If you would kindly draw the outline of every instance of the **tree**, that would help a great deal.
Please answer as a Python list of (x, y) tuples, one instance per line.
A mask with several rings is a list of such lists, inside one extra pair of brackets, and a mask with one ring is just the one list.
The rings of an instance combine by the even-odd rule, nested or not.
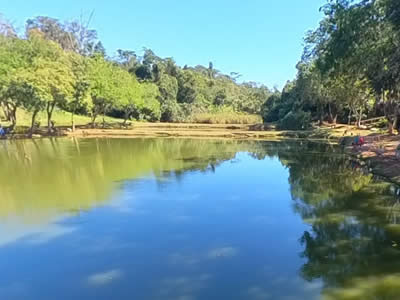
[[(362, 112), (371, 102), (371, 90), (375, 97), (375, 105), (380, 102), (384, 104), (384, 111), (389, 123), (389, 131), (392, 132), (392, 128), (396, 126), (397, 120), (400, 113), (399, 109), (398, 96), (400, 74), (398, 45), (400, 41), (396, 27), (397, 21), (398, 4), (391, 0), (363, 1), (356, 2), (340, 0), (329, 1), (323, 8), (326, 17), (321, 21), (319, 28), (307, 35), (303, 61), (313, 62), (324, 78), (328, 78), (328, 82), (333, 82), (338, 78), (356, 78), (350, 81), (355, 84), (346, 86), (355, 98), (347, 98), (346, 104), (351, 114), (356, 112), (358, 120), (362, 116)], [(334, 84), (327, 89), (329, 93), (335, 95), (334, 89), (338, 86)]]
[(71, 112), (71, 127), (72, 131), (75, 131), (75, 127), (74, 116), (78, 110), (88, 112), (86, 111), (90, 111), (92, 105), (90, 95), (90, 82), (88, 76), (88, 66), (89, 62), (88, 59), (78, 54), (70, 53), (70, 60), (72, 64), (72, 70), (75, 78), (73, 88), (73, 93), (72, 98), (65, 109)]
[(85, 18), (81, 14), (79, 20), (74, 20), (70, 22), (65, 23), (64, 27), (70, 34), (73, 38), (74, 44), (74, 51), (79, 54), (83, 56), (91, 56), (97, 53), (99, 53), (105, 56), (105, 50), (101, 42), (98, 38), (97, 31), (89, 28), (94, 12), (92, 11), (89, 17)]
[(133, 77), (126, 71), (118, 68), (113, 68), (113, 80), (115, 85), (115, 89), (117, 101), (117, 104), (124, 114), (124, 125), (131, 116), (136, 109), (140, 109), (144, 106), (142, 94), (142, 90), (139, 85), (138, 81)]
[(179, 103), (193, 103), (196, 101), (197, 97), (197, 88), (198, 84), (196, 78), (196, 73), (190, 70), (185, 70), (180, 73), (180, 75), (178, 78), (178, 89), (177, 98), (176, 98)]
[(94, 127), (96, 118), (100, 114), (105, 114), (109, 108), (110, 109), (113, 104), (115, 97), (115, 86), (113, 80), (113, 65), (105, 60), (101, 55), (96, 55), (90, 59), (88, 65), (88, 77), (90, 85), (90, 94), (92, 101), (93, 106), (92, 111), (92, 124)]
[(141, 93), (143, 106), (138, 110), (137, 115), (138, 119), (143, 119), (149, 121), (159, 121), (161, 117), (161, 109), (159, 100), (161, 96), (157, 85), (153, 83), (144, 83), (141, 85), (142, 91)]
[(219, 90), (216, 95), (214, 99), (213, 104), (217, 106), (222, 106), (224, 105), (227, 98), (226, 91), (224, 90)]
[(180, 117), (180, 110), (179, 106), (177, 102), (178, 86), (178, 82), (176, 78), (165, 74), (160, 78), (158, 84), (160, 95), (159, 99), (161, 106), (161, 120), (168, 122), (174, 121), (178, 121)]
[(7, 20), (0, 14), (0, 35), (1, 35), (5, 37), (17, 37), (17, 34), (15, 29), (11, 23)]
[(47, 41), (43, 39), (42, 33), (33, 30), (29, 32), (29, 41), (32, 45), (34, 51), (36, 55), (33, 61), (31, 82), (32, 82), (34, 86), (40, 89), (42, 99), (46, 101), (47, 123), (48, 131), (50, 132), (52, 128), (52, 117), (54, 109), (57, 106), (65, 105), (72, 100), (72, 98), (75, 82), (75, 77), (72, 68), (72, 64), (69, 56), (63, 51), (59, 45), (51, 41)]
[(31, 70), (31, 63), (30, 59), (34, 54), (31, 45), (28, 41), (19, 39), (15, 37), (10, 37), (0, 36), (0, 101), (5, 114), (8, 120), (11, 121), (11, 130), (15, 127), (17, 120), (17, 109), (22, 106), (21, 97), (15, 93), (15, 85), (14, 83), (18, 81), (18, 74), (22, 71), (27, 70)]
[(99, 115), (112, 115), (118, 117), (124, 117), (125, 121), (132, 117), (143, 120), (184, 121), (192, 119), (195, 114), (229, 111), (255, 114), (260, 113), (262, 103), (268, 98), (269, 90), (264, 86), (253, 83), (236, 83), (239, 74), (234, 73), (230, 76), (219, 73), (210, 61), (208, 68), (203, 66), (190, 67), (186, 65), (183, 69), (177, 65), (172, 57), (162, 58), (158, 56), (150, 49), (145, 48), (142, 56), (138, 57), (135, 52), (127, 50), (117, 50), (117, 57), (109, 59), (96, 31), (89, 27), (93, 14), (86, 20), (82, 17), (67, 23), (44, 15), (27, 20), (25, 36), (18, 36), (8, 21), (0, 20), (0, 104), (7, 118), (13, 127), (17, 126), (16, 113), (19, 108), (29, 109), (22, 101), (21, 95), (31, 95), (33, 104), (40, 100), (40, 105), (29, 106), (30, 112), (46, 110), (48, 132), (53, 129), (53, 113), (57, 108), (71, 112), (71, 124), (73, 131), (75, 126), (74, 117), (78, 113), (91, 115), (93, 125)]
[(117, 61), (121, 66), (124, 69), (131, 73), (135, 73), (135, 70), (138, 64), (137, 57), (136, 53), (134, 51), (117, 49)]
[(57, 19), (45, 16), (39, 16), (32, 19), (28, 19), (26, 23), (26, 36), (30, 35), (32, 31), (40, 31), (45, 39), (56, 42), (65, 50), (75, 50), (77, 46), (77, 42), (73, 34), (67, 31), (64, 25)]

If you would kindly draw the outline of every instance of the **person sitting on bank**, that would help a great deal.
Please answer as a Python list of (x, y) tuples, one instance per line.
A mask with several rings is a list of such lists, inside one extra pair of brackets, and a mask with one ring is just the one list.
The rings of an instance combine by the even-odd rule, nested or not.
[(6, 134), (5, 130), (0, 123), (0, 137), (5, 137), (5, 133)]
[(354, 146), (359, 146), (359, 147), (363, 146), (365, 142), (364, 137), (360, 136), (358, 136), (353, 140), (355, 141), (351, 144)]

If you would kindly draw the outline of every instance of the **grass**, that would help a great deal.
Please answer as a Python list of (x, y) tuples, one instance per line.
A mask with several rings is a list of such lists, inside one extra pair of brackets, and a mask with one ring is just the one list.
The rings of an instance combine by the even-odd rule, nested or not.
[(248, 114), (231, 112), (218, 112), (216, 113), (203, 113), (194, 115), (191, 122), (195, 123), (212, 124), (255, 124), (262, 123), (261, 116)]
[[(203, 113), (195, 115), (190, 121), (193, 123), (204, 124), (258, 124), (263, 122), (260, 116), (248, 114), (231, 112), (217, 112), (215, 113)], [(60, 110), (54, 110), (52, 118), (56, 126), (71, 126), (71, 113)], [(30, 127), (32, 114), (24, 110), (21, 109), (17, 111), (17, 127)], [(87, 116), (75, 115), (74, 120), (76, 126), (88, 125), (91, 121), (91, 118)], [(38, 114), (36, 121), (39, 122), (41, 127), (47, 126), (47, 115), (45, 111), (43, 111)], [(108, 123), (112, 123), (123, 122), (123, 120), (105, 116), (105, 121)], [(9, 123), (3, 121), (0, 125), (6, 126), (10, 125)], [(96, 119), (96, 122), (102, 122), (102, 118), (101, 116)], [(0, 120), (4, 119), (0, 111)]]
[[(52, 119), (55, 123), (56, 126), (71, 126), (71, 113), (65, 111), (59, 110), (54, 110), (53, 114)], [(17, 127), (31, 127), (31, 120), (32, 114), (24, 110), (21, 109), (17, 111)], [(74, 120), (76, 126), (86, 125), (91, 122), (91, 118), (87, 116), (75, 115)], [(45, 111), (38, 113), (36, 121), (39, 122), (41, 127), (47, 126), (47, 115)], [(109, 117), (105, 117), (105, 121), (108, 123), (122, 122), (122, 120), (114, 118)], [(7, 122), (1, 122), (2, 125), (6, 126), (11, 125)], [(101, 122), (103, 118), (99, 117), (96, 120), (96, 122)], [(3, 116), (0, 112), (0, 114), (1, 120)]]

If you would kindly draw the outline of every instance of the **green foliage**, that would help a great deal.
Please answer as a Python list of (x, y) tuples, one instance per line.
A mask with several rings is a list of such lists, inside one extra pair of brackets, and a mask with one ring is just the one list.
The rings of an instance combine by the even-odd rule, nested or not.
[(275, 122), (279, 120), (279, 112), (281, 108), (281, 95), (280, 93), (276, 93), (267, 98), (267, 99), (263, 104), (261, 108), (261, 115), (265, 123), (268, 122)]
[(278, 127), (279, 129), (288, 130), (305, 130), (310, 128), (311, 126), (311, 115), (309, 112), (305, 112), (300, 110), (299, 111), (291, 112), (287, 113), (284, 118), (279, 121), (278, 123)]
[[(400, 53), (397, 48), (400, 42), (399, 11), (398, 1), (390, 0), (364, 1), (341, 1), (329, 1), (322, 9), (325, 15), (318, 28), (308, 33), (305, 39), (306, 44), (302, 59), (297, 66), (298, 71), (296, 79), (288, 83), (280, 94), (276, 93), (268, 98), (262, 105), (261, 112), (264, 122), (270, 122), (291, 123), (302, 116), (292, 112), (302, 111), (310, 114), (313, 121), (334, 123), (338, 120), (345, 122), (355, 122), (360, 126), (361, 119), (366, 116), (380, 116), (384, 113), (391, 129), (400, 117)], [(290, 128), (300, 127), (291, 125)]]
[(299, 99), (297, 92), (296, 83), (294, 82), (288, 82), (281, 93), (276, 92), (269, 97), (267, 99), (262, 106), (261, 110), (261, 114), (264, 122), (275, 122), (280, 120), (284, 118), (293, 108), (297, 108), (299, 106), (297, 102)]
[[(370, 116), (386, 114), (390, 128), (399, 117), (400, 65), (400, 53), (397, 48), (400, 41), (399, 15), (398, 0), (378, 0), (376, 1), (329, 1), (322, 9), (325, 15), (318, 28), (307, 35), (303, 58), (298, 67), (298, 76), (295, 84), (299, 91), (299, 102), (303, 110), (309, 111), (321, 121), (326, 120), (333, 122), (338, 118), (346, 122), (357, 121), (358, 125), (365, 115)], [(384, 106), (380, 111), (375, 109), (379, 106)]]
[[(0, 99), (6, 116), (15, 126), (18, 107), (35, 113), (33, 117), (46, 109), (48, 127), (50, 132), (53, 109), (62, 109), (70, 112), (72, 127), (74, 127), (74, 115), (78, 113), (91, 115), (93, 124), (99, 115), (111, 115), (127, 119), (134, 118), (138, 120), (176, 122), (184, 122), (203, 119), (195, 116), (210, 114), (215, 115), (215, 111), (227, 108), (233, 116), (259, 114), (262, 105), (271, 93), (267, 87), (251, 83), (238, 84), (235, 80), (240, 76), (234, 72), (234, 78), (220, 73), (210, 61), (208, 68), (201, 66), (180, 68), (172, 58), (160, 58), (151, 49), (144, 49), (143, 56), (137, 56), (135, 52), (127, 50), (118, 50), (116, 59), (107, 58), (102, 42), (98, 40), (96, 31), (88, 28), (80, 21), (65, 22), (49, 17), (41, 16), (28, 20), (25, 37), (18, 37), (9, 25), (2, 20), (3, 31), (0, 37)], [(222, 118), (236, 122), (238, 118)]]
[(153, 122), (155, 121), (159, 121), (161, 117), (161, 108), (160, 103), (158, 100), (160, 97), (160, 93), (158, 88), (156, 84), (150, 83), (143, 83), (142, 88), (142, 101), (143, 105), (139, 110), (137, 119), (141, 120), (145, 120)]

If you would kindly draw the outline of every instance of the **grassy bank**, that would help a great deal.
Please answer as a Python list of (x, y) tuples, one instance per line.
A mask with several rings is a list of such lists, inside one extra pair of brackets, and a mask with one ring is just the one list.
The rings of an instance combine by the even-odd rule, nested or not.
[[(188, 121), (183, 123), (204, 124), (257, 124), (262, 123), (262, 119), (259, 115), (231, 112), (217, 112), (215, 113), (202, 113), (193, 115)], [(52, 119), (55, 123), (56, 126), (66, 127), (67, 126), (71, 126), (71, 113), (61, 110), (54, 110)], [(21, 109), (17, 111), (17, 127), (29, 127), (31, 124), (31, 120), (32, 114), (24, 110)], [(74, 115), (74, 119), (75, 125), (79, 126), (88, 125), (91, 121), (91, 117), (80, 115)], [(47, 115), (45, 111), (41, 111), (35, 120), (40, 123), (41, 126), (46, 126), (47, 122)], [(106, 123), (120, 123), (124, 120), (107, 116), (105, 118)], [(4, 126), (8, 126), (11, 124), (4, 121), (0, 124)], [(98, 122), (102, 122), (102, 118), (100, 115), (96, 121)], [(4, 117), (0, 111), (0, 119), (4, 119)], [(167, 125), (171, 123), (163, 123)], [(139, 123), (138, 121), (133, 123)]]
[[(71, 113), (61, 110), (55, 110), (53, 113), (53, 120), (56, 126), (71, 126)], [(21, 109), (17, 111), (17, 127), (22, 127), (22, 128), (31, 126), (31, 122), (32, 114), (24, 110)], [(75, 124), (79, 126), (85, 125), (91, 122), (91, 118), (87, 116), (75, 115), (74, 120)], [(45, 111), (41, 111), (38, 115), (36, 121), (40, 123), (41, 126), (46, 126), (47, 122), (47, 115)], [(105, 117), (106, 122), (111, 123), (118, 122), (122, 122), (122, 120), (109, 117)], [(4, 122), (0, 123), (4, 126), (10, 126), (9, 122)], [(101, 120), (98, 118), (98, 122)], [(1, 113), (0, 117), (2, 117)]]

